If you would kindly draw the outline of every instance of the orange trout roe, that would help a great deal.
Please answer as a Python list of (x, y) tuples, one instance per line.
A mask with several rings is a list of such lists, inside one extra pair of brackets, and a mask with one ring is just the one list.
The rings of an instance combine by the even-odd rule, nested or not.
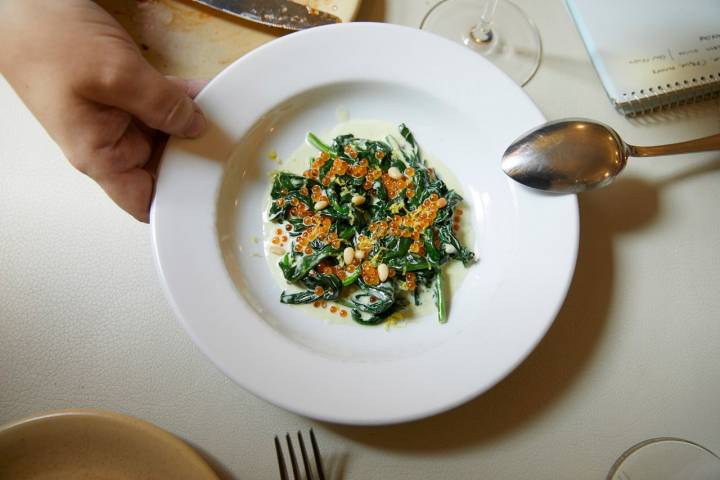
[(366, 252), (371, 249), (375, 241), (389, 234), (394, 236), (412, 238), (414, 241), (409, 250), (415, 253), (421, 253), (422, 242), (420, 238), (424, 230), (432, 225), (440, 208), (438, 201), (439, 198), (437, 194), (433, 193), (417, 208), (404, 216), (396, 215), (390, 218), (373, 223), (368, 226), (372, 237), (364, 242), (362, 235), (358, 242), (358, 247)]
[(416, 289), (415, 288), (417, 287), (416, 280), (416, 275), (413, 273), (407, 273), (406, 276), (406, 286), (407, 290), (411, 291)]
[(289, 211), (290, 215), (297, 217), (306, 217), (313, 214), (310, 210), (304, 203), (300, 202), (297, 198), (293, 197), (290, 202), (291, 203), (291, 207)]
[(373, 168), (367, 172), (363, 186), (364, 190), (370, 190), (375, 180), (382, 178), (383, 176), (382, 170), (379, 168)]
[(332, 220), (328, 217), (317, 214), (310, 214), (309, 216), (305, 216), (302, 223), (307, 227), (297, 239), (294, 248), (296, 252), (302, 252), (308, 255), (313, 254), (313, 249), (309, 244), (317, 239), (330, 244), (335, 248), (340, 248), (340, 243), (339, 239), (335, 233), (330, 231)]
[[(348, 311), (344, 309), (342, 309), (334, 305), (330, 305), (329, 312), (332, 314), (337, 314), (342, 317), (347, 317), (348, 313)], [(315, 306), (317, 306), (320, 304), (317, 301), (313, 304), (319, 304)], [(326, 304), (322, 307), (325, 308)]]
[(333, 162), (333, 164), (329, 172), (328, 171), (328, 176), (334, 177), (337, 176), (344, 175), (348, 172), (349, 164), (340, 158), (336, 158)]
[(304, 177), (317, 179), (319, 176), (319, 172), (320, 170), (330, 158), (326, 152), (321, 152), (317, 158), (314, 161), (311, 166), (311, 168), (302, 173)]
[(368, 164), (367, 160), (363, 159), (356, 165), (350, 166), (348, 170), (349, 175), (355, 178), (359, 178), (367, 176), (368, 171)]
[(336, 275), (339, 279), (344, 281), (349, 275), (353, 274), (360, 264), (360, 260), (355, 259), (349, 264), (344, 266), (336, 265), (330, 265), (325, 259), (319, 263), (317, 268), (320, 273), (325, 274), (329, 274)]
[(364, 261), (361, 267), (361, 275), (363, 280), (366, 284), (374, 286), (379, 284), (380, 282), (378, 271), (376, 267), (372, 265), (369, 261)]
[[(338, 250), (341, 245), (341, 240), (335, 232), (330, 232), (332, 224), (332, 218), (318, 214), (311, 214), (303, 218), (303, 224), (307, 227), (297, 238), (294, 249), (297, 252), (301, 252), (307, 255), (313, 254), (314, 250), (310, 244), (314, 241), (318, 240)], [(345, 272), (341, 274), (341, 268), (336, 272), (326, 272), (336, 274), (343, 280), (345, 276)]]
[(358, 155), (357, 153), (351, 145), (346, 145), (344, 148), (344, 153), (353, 159), (356, 159)]
[[(342, 176), (349, 172), (350, 167), (349, 163), (339, 158), (335, 158), (332, 162), (330, 169), (320, 181), (323, 186), (328, 186), (336, 176)], [(303, 175), (308, 178), (319, 179), (320, 171), (326, 164), (330, 158), (328, 154), (323, 151), (314, 161), (310, 169), (305, 171)], [(357, 157), (357, 153), (353, 150), (354, 155), (353, 159)], [(315, 194), (315, 188), (313, 188), (313, 194)]]
[(410, 245), (409, 250), (412, 254), (413, 253), (417, 254), (421, 256), (424, 256), (426, 252), (423, 242), (420, 241), (420, 240), (416, 240)]
[(315, 184), (312, 188), (311, 199), (315, 202), (322, 201), (320, 200), (328, 201), (327, 197), (320, 186), (316, 185)]
[[(390, 177), (388, 173), (382, 173), (382, 182), (390, 198), (394, 198), (398, 196), (403, 190), (411, 185), (411, 182), (408, 176), (403, 176), (398, 179), (394, 179)], [(414, 197), (414, 191), (413, 194)]]

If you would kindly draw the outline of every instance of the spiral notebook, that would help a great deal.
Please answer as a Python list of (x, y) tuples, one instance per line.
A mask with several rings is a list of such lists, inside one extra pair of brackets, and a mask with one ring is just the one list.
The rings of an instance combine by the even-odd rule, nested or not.
[(617, 110), (626, 115), (635, 115), (677, 105), (717, 97), (720, 93), (720, 0), (565, 0), (568, 9), (575, 22), (596, 70), (611, 101)]

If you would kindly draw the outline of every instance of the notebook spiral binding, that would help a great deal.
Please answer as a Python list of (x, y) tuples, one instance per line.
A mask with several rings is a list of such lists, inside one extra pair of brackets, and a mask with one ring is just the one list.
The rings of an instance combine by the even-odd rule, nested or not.
[(627, 93), (622, 93), (621, 101), (613, 101), (614, 107), (621, 113), (628, 116), (635, 116), (655, 112), (677, 106), (717, 98), (720, 94), (720, 72), (681, 81), (677, 81), (672, 84), (660, 85)]

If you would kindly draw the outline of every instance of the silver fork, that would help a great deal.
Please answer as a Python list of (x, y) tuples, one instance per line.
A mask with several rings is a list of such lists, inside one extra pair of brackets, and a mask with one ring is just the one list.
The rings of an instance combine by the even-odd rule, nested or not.
[[(297, 459), (290, 434), (286, 434), (285, 437), (294, 480), (315, 480), (307, 453), (302, 433), (298, 430), (297, 439), (300, 450), (302, 462), (306, 477), (302, 477), (298, 465)], [(320, 453), (315, 436), (314, 431), (310, 429), (310, 438), (315, 467), (317, 474), (317, 480), (325, 480)], [(289, 480), (288, 472), (282, 448), (281, 442), (278, 436), (275, 436), (274, 440), (281, 480)]]

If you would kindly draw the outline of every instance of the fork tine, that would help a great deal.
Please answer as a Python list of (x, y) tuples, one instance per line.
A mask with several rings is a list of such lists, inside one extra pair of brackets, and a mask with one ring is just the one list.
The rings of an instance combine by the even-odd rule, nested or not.
[(283, 454), (280, 442), (278, 436), (275, 436), (274, 440), (276, 452), (277, 453), (278, 465), (280, 473), (281, 480), (288, 480), (288, 476)]
[(293, 478), (296, 480), (301, 480), (301, 478), (295, 454), (290, 435), (286, 433), (286, 440), (291, 461), (292, 468), (293, 474)]
[(319, 450), (313, 429), (311, 427), (310, 431), (311, 443), (314, 456), (318, 473), (319, 480), (325, 480), (324, 472), (323, 470), (322, 463)]
[(313, 478), (311, 469), (304, 442), (303, 437), (300, 431), (298, 431), (297, 434), (299, 445), (300, 447), (303, 464), (305, 471), (307, 480), (312, 480)]

